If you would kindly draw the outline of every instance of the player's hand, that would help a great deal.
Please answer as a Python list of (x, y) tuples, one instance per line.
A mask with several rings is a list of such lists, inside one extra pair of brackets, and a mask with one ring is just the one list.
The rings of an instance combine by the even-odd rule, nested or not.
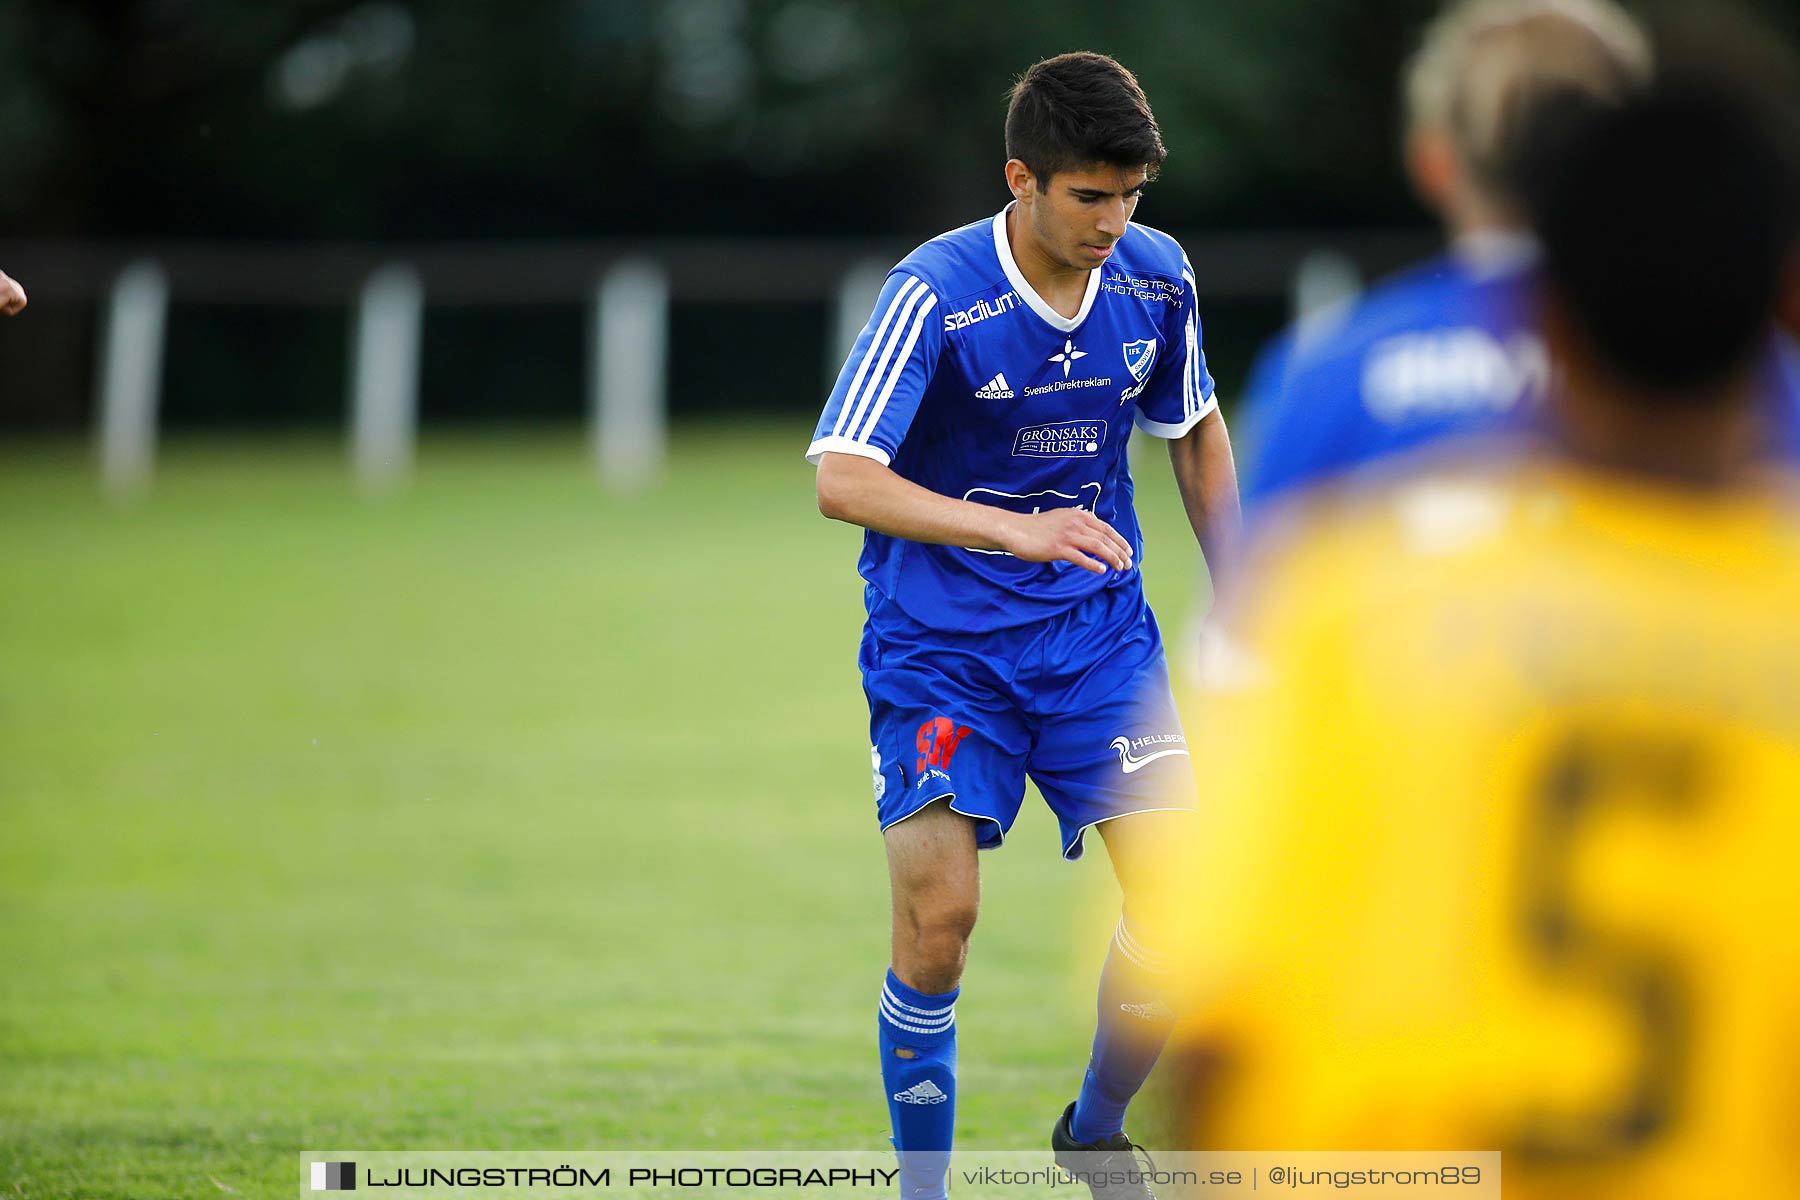
[(27, 298), (23, 288), (3, 272), (0, 272), (0, 315), (14, 315), (26, 306)]
[(1021, 559), (1037, 562), (1067, 561), (1102, 575), (1110, 569), (1124, 571), (1131, 567), (1132, 553), (1129, 543), (1107, 523), (1084, 509), (1060, 508), (1033, 514), (1019, 514), (1008, 527), (1004, 548)]

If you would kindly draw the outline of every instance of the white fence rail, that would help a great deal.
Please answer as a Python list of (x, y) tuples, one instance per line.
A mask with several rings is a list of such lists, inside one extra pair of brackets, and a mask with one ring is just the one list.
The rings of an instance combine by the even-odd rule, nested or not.
[(98, 373), (99, 453), (103, 483), (109, 492), (125, 495), (147, 487), (153, 468), (157, 430), (164, 341), (169, 288), (165, 271), (153, 260), (139, 260), (122, 269), (107, 295)]
[(419, 277), (409, 266), (394, 264), (377, 269), (363, 286), (358, 303), (351, 386), (351, 454), (361, 484), (372, 490), (381, 490), (405, 478), (410, 468), (417, 423), (420, 340), (423, 321), (424, 293)]
[[(145, 248), (72, 243), (0, 242), (0, 263), (30, 287), (34, 303), (98, 302), (105, 316), (96, 372), (97, 437), (103, 482), (108, 489), (126, 494), (143, 488), (153, 476), (168, 305), (182, 302), (350, 308), (354, 321), (346, 403), (350, 462), (363, 485), (378, 490), (404, 480), (410, 468), (418, 421), (421, 333), (427, 309), (570, 303), (588, 308), (587, 410), (597, 473), (608, 486), (629, 491), (653, 483), (663, 462), (668, 407), (669, 316), (674, 302), (824, 302), (829, 314), (821, 390), (827, 389), (877, 296), (887, 266), (905, 253), (906, 245), (796, 239), (781, 241), (712, 240), (444, 245), (215, 246), (178, 243)], [(1213, 234), (1183, 237), (1203, 299), (1283, 299), (1300, 315), (1354, 293), (1362, 278), (1418, 257), (1434, 244), (1426, 233)]]
[(593, 308), (595, 355), (591, 356), (593, 374), (590, 389), (595, 460), (601, 479), (615, 490), (634, 491), (650, 485), (660, 473), (666, 444), (669, 281), (664, 270), (651, 260), (628, 260), (611, 267), (599, 282)]

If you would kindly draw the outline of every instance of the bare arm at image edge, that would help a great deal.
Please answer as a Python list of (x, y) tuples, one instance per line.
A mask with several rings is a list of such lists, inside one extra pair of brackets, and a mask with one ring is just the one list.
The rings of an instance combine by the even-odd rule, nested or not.
[(27, 299), (25, 291), (19, 284), (4, 273), (0, 271), (0, 315), (15, 315), (26, 307)]

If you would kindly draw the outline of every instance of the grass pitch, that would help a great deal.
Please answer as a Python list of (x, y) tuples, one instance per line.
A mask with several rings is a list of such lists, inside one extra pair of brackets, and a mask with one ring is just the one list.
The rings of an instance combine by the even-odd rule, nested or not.
[[(380, 499), (357, 498), (335, 445), (255, 442), (174, 444), (148, 497), (123, 508), (100, 500), (83, 446), (0, 449), (0, 1197), (292, 1195), (297, 1151), (329, 1147), (501, 1150), (885, 1148), (886, 1118), (873, 1046), (874, 1003), (886, 954), (886, 878), (868, 782), (866, 712), (854, 664), (861, 614), (856, 531), (818, 518), (799, 427), (684, 431), (662, 486), (631, 501), (598, 490), (575, 436), (469, 435), (426, 442), (411, 487)], [(1073, 868), (1058, 859), (1054, 823), (1033, 797), (1005, 849), (984, 857), (986, 903), (960, 1005), (960, 1144), (987, 1149), (1037, 1148), (1081, 1078), (1111, 885), (1100, 847)], [(1160, 454), (1138, 468), (1152, 598), (1171, 632), (1185, 615), (1197, 560)]]

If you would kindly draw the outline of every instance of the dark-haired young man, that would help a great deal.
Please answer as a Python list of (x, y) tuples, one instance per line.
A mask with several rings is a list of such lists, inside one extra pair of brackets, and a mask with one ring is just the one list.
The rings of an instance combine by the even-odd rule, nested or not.
[[(955, 1108), (955, 1001), (979, 896), (977, 850), (999, 846), (1018, 812), (1028, 774), (1060, 820), (1064, 858), (1079, 858), (1087, 829), (1099, 827), (1124, 893), (1125, 909), (1100, 978), (1099, 1025), (1084, 1085), (1054, 1128), (1058, 1155), (1095, 1154), (1098, 1165), (1131, 1151), (1122, 1129), (1124, 1108), (1152, 1068), (1172, 1024), (1149, 899), (1162, 887), (1150, 849), (1191, 836), (1193, 779), (1156, 623), (1145, 602), (1126, 444), (1133, 425), (1168, 442), (1176, 479), (1206, 559), (1217, 569), (1236, 535), (1239, 508), (1229, 443), (1202, 352), (1193, 273), (1176, 241), (1129, 219), (1166, 154), (1148, 102), (1132, 73), (1105, 55), (1075, 52), (1034, 64), (1015, 85), (1006, 122), (1008, 206), (998, 214), (929, 241), (896, 266), (830, 397), (809, 449), (822, 513), (867, 528), (860, 564), (868, 615), (859, 659), (870, 708), (875, 801), (888, 856), (893, 900), (893, 957), (880, 1000), (879, 1039), (883, 1078), (906, 1197), (942, 1197)], [(1096, 1194), (1146, 1196), (1142, 1184), (1097, 1188)]]

